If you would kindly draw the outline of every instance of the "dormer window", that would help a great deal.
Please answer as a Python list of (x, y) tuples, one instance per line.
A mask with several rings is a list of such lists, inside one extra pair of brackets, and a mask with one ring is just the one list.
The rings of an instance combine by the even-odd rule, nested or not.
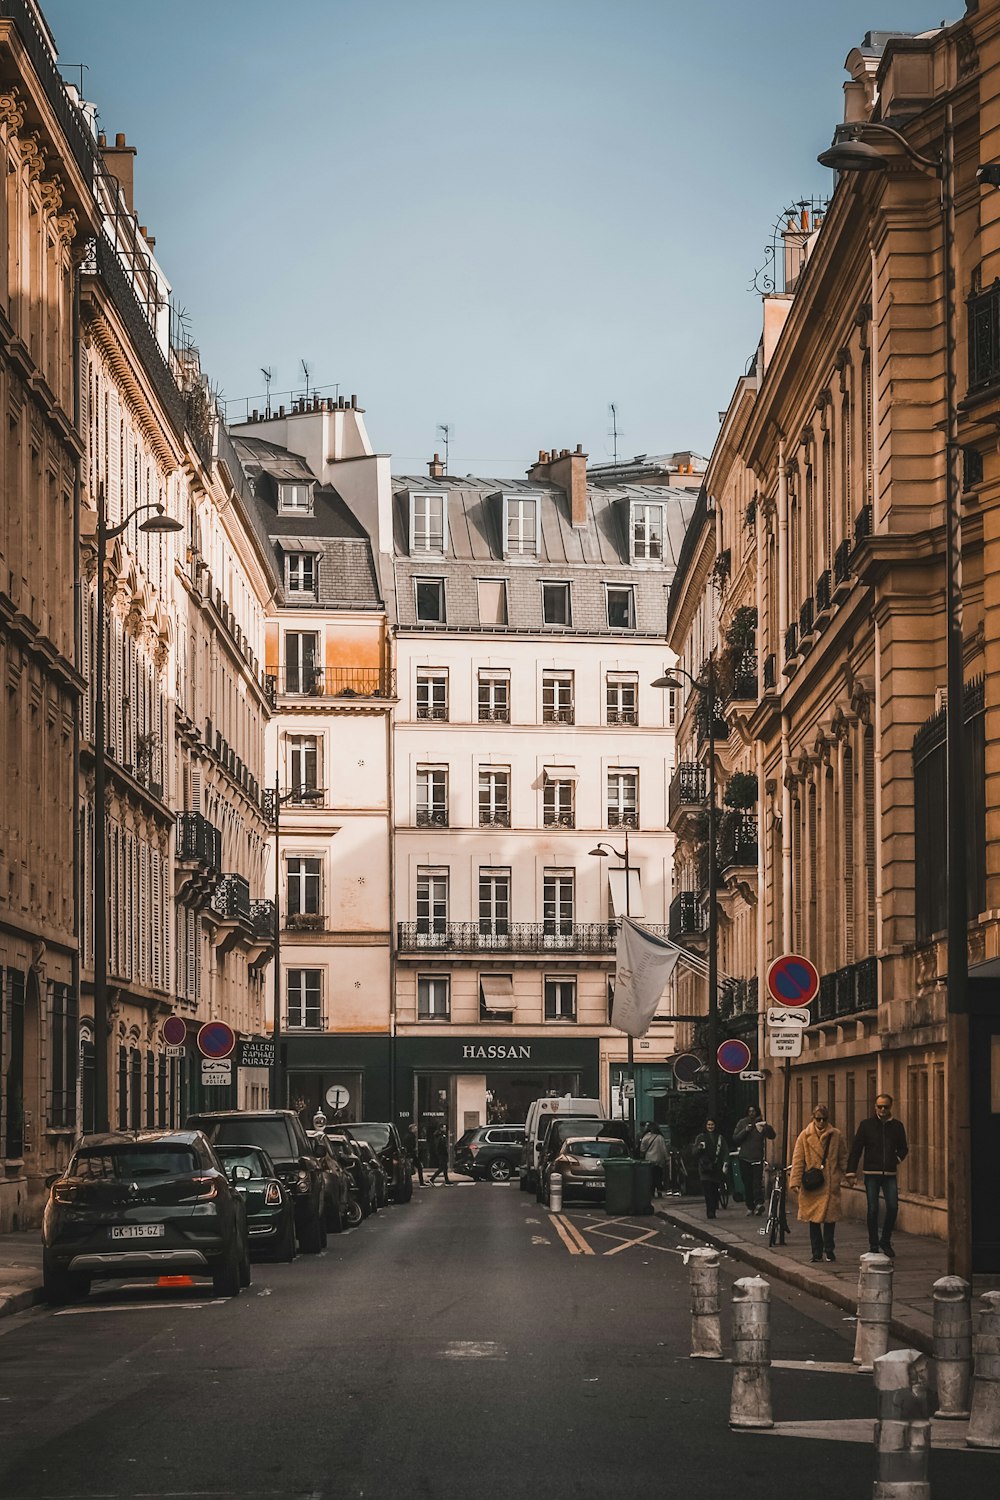
[(283, 514), (313, 515), (313, 485), (308, 482), (281, 482), (278, 487), (279, 505), (279, 512)]
[(539, 532), (538, 528), (539, 514), (537, 497), (531, 496), (505, 495), (503, 499), (504, 513), (504, 540), (505, 554), (510, 557), (523, 556), (537, 556), (539, 549)]
[(632, 503), (630, 532), (631, 540), (631, 554), (634, 561), (662, 561), (663, 553), (663, 505), (636, 501)]
[(308, 595), (314, 597), (316, 592), (316, 557), (312, 554), (296, 553), (285, 557), (286, 579), (286, 591), (290, 594)]
[(446, 496), (442, 494), (418, 493), (410, 496), (410, 553), (432, 553), (441, 554), (446, 550), (447, 538), (447, 517)]

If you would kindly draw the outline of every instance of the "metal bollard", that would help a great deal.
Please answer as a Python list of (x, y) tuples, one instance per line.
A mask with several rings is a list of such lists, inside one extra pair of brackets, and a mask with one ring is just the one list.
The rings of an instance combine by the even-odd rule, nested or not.
[(892, 1310), (892, 1288), (893, 1266), (890, 1258), (880, 1253), (863, 1253), (860, 1258), (856, 1335), (853, 1362), (863, 1370), (871, 1371), (874, 1360), (888, 1352), (889, 1328)]
[(549, 1178), (549, 1208), (554, 1212), (562, 1212), (563, 1190), (563, 1179), (560, 1173), (552, 1172)]
[(718, 1359), (722, 1358), (719, 1285), (720, 1271), (720, 1252), (713, 1248), (696, 1248), (687, 1253), (691, 1299), (691, 1358)]
[(1000, 1448), (1000, 1291), (984, 1293), (980, 1299), (981, 1308), (978, 1317), (978, 1324), (973, 1339), (974, 1367), (970, 1418), (966, 1442), (972, 1448)]
[(877, 1406), (877, 1419), (875, 1424), (876, 1472), (873, 1500), (930, 1500), (929, 1465), (930, 1443), (929, 1401), (927, 1360), (917, 1350), (904, 1349), (891, 1351), (874, 1360), (874, 1378)]
[(769, 1306), (770, 1288), (766, 1280), (758, 1277), (749, 1277), (735, 1281), (733, 1304), (733, 1376), (729, 1422), (731, 1427), (756, 1429), (773, 1427), (770, 1378)]
[(934, 1416), (943, 1419), (963, 1419), (968, 1418), (972, 1355), (971, 1289), (968, 1282), (958, 1276), (947, 1276), (935, 1281), (933, 1288), (933, 1346), (937, 1407)]

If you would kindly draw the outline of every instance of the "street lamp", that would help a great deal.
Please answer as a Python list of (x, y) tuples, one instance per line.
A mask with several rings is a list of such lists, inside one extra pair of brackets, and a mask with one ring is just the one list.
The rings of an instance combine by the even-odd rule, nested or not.
[(283, 794), (280, 790), (280, 772), (276, 770), (274, 787), (272, 792), (275, 847), (274, 880), (273, 958), (273, 1013), (272, 1036), (274, 1051), (270, 1080), (270, 1108), (275, 1109), (284, 1108), (281, 1060), (282, 1027), (281, 1020), (280, 917), (280, 808), (290, 802), (303, 803), (314, 803), (325, 796), (324, 789), (301, 786), (292, 788)]
[[(952, 104), (945, 102), (941, 155), (931, 158), (916, 151), (901, 132), (878, 121), (839, 128), (833, 146), (818, 157), (819, 163), (842, 172), (887, 171), (893, 158), (871, 140), (887, 139), (900, 147), (916, 168), (939, 180), (945, 301), (946, 464), (945, 469), (946, 561), (946, 771), (947, 815), (946, 862), (948, 893), (947, 920), (948, 1270), (967, 1279), (971, 1274), (970, 1161), (968, 975), (968, 902), (965, 863), (965, 796), (963, 771), (964, 697), (962, 602), (961, 478), (956, 379), (955, 284), (954, 130)], [(988, 169), (981, 180), (991, 181)]]
[[(630, 917), (630, 872), (638, 867), (630, 865), (628, 825), (624, 829), (625, 850), (621, 852), (608, 842), (600, 841), (594, 849), (588, 851), (590, 856), (605, 858), (611, 855), (623, 861), (625, 877), (625, 916)], [(628, 1114), (630, 1131), (634, 1136), (635, 1110), (634, 1040), (632, 1034), (627, 1032), (627, 1064), (630, 1087), (630, 1094), (628, 1104)]]
[(650, 685), (661, 689), (676, 690), (684, 688), (680, 678), (684, 678), (701, 697), (707, 719), (708, 745), (707, 839), (708, 845), (708, 907), (707, 1006), (707, 1056), (708, 1074), (707, 1102), (708, 1118), (718, 1121), (718, 927), (716, 821), (715, 734), (717, 693), (714, 654), (710, 653), (706, 665), (705, 680), (701, 681), (679, 666)]
[(121, 537), (135, 518), (147, 511), (154, 511), (138, 528), (146, 533), (162, 535), (183, 530), (183, 524), (166, 513), (163, 505), (150, 503), (135, 508), (124, 520), (113, 526), (107, 525), (105, 491), (102, 483), (98, 488), (96, 536), (97, 547), (94, 769), (94, 968), (93, 991), (94, 1025), (94, 1131), (100, 1133), (110, 1130), (107, 948), (108, 944), (108, 911), (106, 865), (107, 829), (106, 773), (105, 656), (106, 626), (105, 574), (108, 544)]

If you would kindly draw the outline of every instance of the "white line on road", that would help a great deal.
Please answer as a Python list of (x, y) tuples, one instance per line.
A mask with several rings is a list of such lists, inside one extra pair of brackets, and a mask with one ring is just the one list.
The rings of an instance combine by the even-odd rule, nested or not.
[(209, 1301), (197, 1302), (164, 1301), (149, 1303), (105, 1304), (71, 1307), (57, 1311), (53, 1316), (74, 1316), (137, 1311), (175, 1309), (198, 1310), (209, 1307), (226, 1305), (228, 1299), (214, 1299)]
[(506, 1347), (495, 1342), (459, 1341), (452, 1341), (441, 1350), (441, 1357), (456, 1359), (466, 1358), (479, 1359), (504, 1359), (508, 1356)]

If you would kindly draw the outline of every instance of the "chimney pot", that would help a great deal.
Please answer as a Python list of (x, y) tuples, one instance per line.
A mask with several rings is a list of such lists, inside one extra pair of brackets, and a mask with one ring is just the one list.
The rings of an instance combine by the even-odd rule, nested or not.
[(284, 418), (286, 414), (286, 410), (284, 405), (280, 405), (278, 410), (278, 414), (279, 418)]
[(577, 443), (575, 451), (578, 455), (583, 452), (582, 443)]
[(356, 410), (357, 406), (357, 398), (356, 394), (352, 394), (350, 398), (350, 410)]
[(115, 144), (117, 149), (123, 149), (126, 145), (126, 137), (124, 133), (118, 132), (116, 136)]
[(252, 416), (251, 420), (256, 423), (259, 419), (259, 411), (255, 408), (252, 412)]
[(102, 148), (106, 146), (107, 142), (106, 134), (103, 132), (99, 132), (98, 137), (98, 145)]
[(569, 451), (567, 448), (563, 448), (560, 452), (560, 457), (563, 458), (569, 457)]

